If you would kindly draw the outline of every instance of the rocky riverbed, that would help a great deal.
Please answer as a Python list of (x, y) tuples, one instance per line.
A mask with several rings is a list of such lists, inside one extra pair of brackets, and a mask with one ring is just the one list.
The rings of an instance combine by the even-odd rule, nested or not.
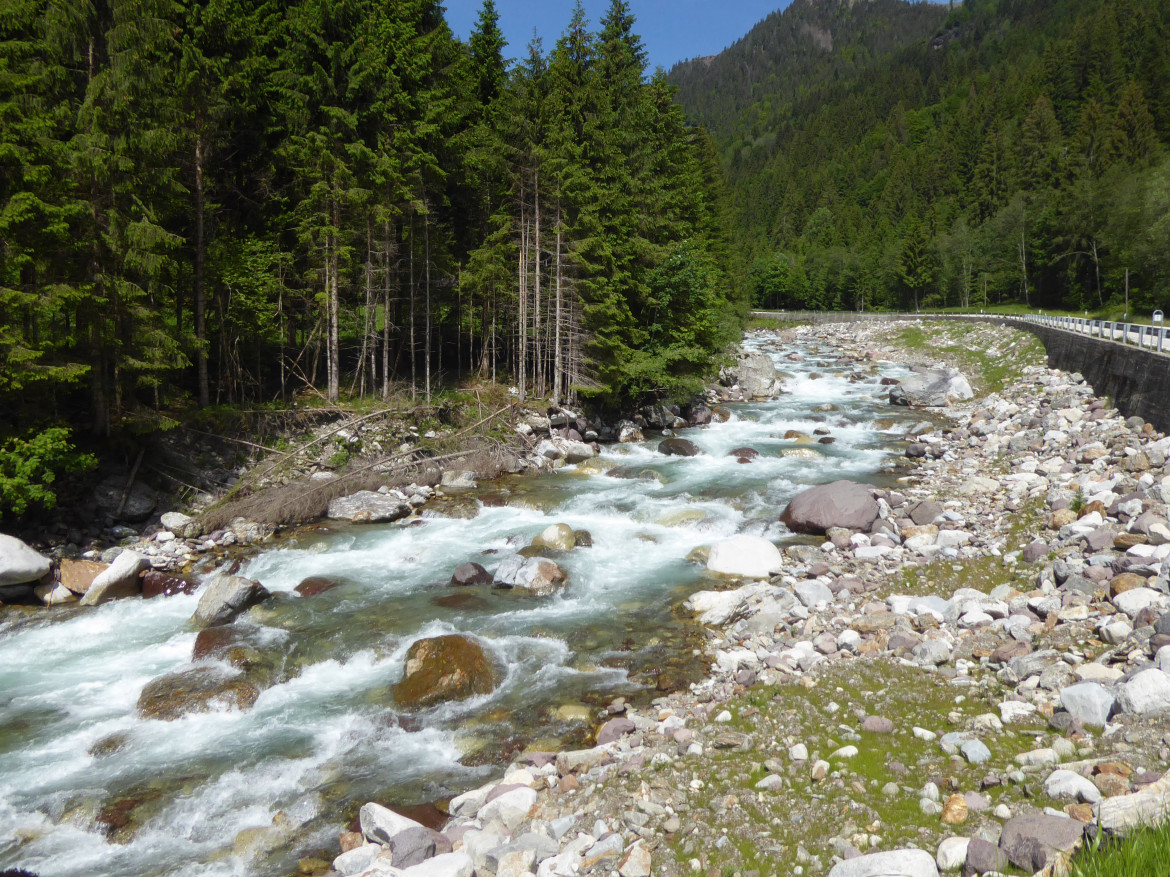
[[(1166, 457), (1170, 440), (1113, 410), (1079, 378), (1035, 363), (994, 393), (945, 408), (948, 425), (910, 436), (897, 489), (867, 491), (873, 506), (851, 497), (867, 527), (826, 527), (822, 544), (789, 546), (775, 575), (694, 595), (688, 603), (706, 629), (710, 678), (638, 710), (619, 698), (598, 715), (595, 748), (522, 757), (497, 781), (453, 800), (442, 832), (431, 832), (370, 803), (333, 866), (338, 874), (651, 875), (895, 875), (1057, 873), (1088, 833), (1121, 831), (1166, 809), (1170, 651)], [(809, 329), (864, 362), (898, 356), (891, 327)], [(942, 329), (973, 346), (1028, 349), (1026, 341), (1000, 329)]]
[[(496, 780), (447, 802), (420, 823), (371, 800), (328, 858), (303, 858), (300, 873), (451, 875), (689, 874), (918, 875), (1052, 872), (1096, 824), (1119, 831), (1162, 806), (1169, 749), (1164, 715), (1170, 704), (1170, 623), (1166, 560), (1170, 553), (1165, 463), (1170, 441), (1136, 420), (1127, 421), (1078, 378), (1045, 369), (1029, 336), (985, 326), (920, 327), (928, 345), (907, 351), (905, 327), (826, 326), (783, 339), (843, 351), (860, 383), (876, 362), (941, 359), (950, 370), (925, 371), (891, 384), (890, 403), (918, 408), (901, 457), (877, 488), (845, 481), (818, 487), (771, 513), (804, 538), (775, 544), (769, 529), (736, 535), (691, 553), (690, 562), (706, 566), (711, 584), (685, 603), (702, 630), (707, 678), (654, 699), (618, 697), (592, 712), (596, 747), (555, 752), (530, 747)], [(719, 402), (772, 394), (779, 388), (770, 369), (752, 358), (778, 338), (762, 332), (705, 405), (684, 413), (665, 409), (605, 428), (627, 441), (719, 416)], [(588, 423), (526, 426), (547, 439), (532, 443), (531, 467), (576, 465), (597, 455)], [(398, 495), (385, 491), (355, 511), (405, 513), (431, 499), (433, 488), (417, 486)], [(242, 611), (260, 596), (240, 578), (220, 585), (219, 605)], [(142, 583), (145, 567), (167, 565), (126, 551), (116, 581)], [(176, 517), (165, 530), (190, 549), (215, 551)], [(244, 842), (290, 837), (280, 813), (271, 828), (257, 829)], [(441, 683), (470, 691), (496, 681), (474, 673)], [(785, 436), (814, 466), (816, 436)], [(456, 495), (472, 477), (455, 473), (446, 486)], [(992, 351), (981, 361), (962, 358), (962, 350)], [(687, 455), (682, 439), (659, 453)], [(568, 526), (547, 539), (578, 538)], [(731, 451), (751, 466), (751, 447)], [(118, 585), (102, 583), (100, 592), (119, 597)]]

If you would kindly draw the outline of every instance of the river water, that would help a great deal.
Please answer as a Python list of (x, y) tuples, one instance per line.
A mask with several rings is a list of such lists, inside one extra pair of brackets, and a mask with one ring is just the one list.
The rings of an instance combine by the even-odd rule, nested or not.
[[(188, 624), (198, 596), (116, 601), (94, 609), (0, 618), (0, 867), (23, 867), (43, 877), (83, 875), (265, 875), (294, 873), (297, 856), (336, 850), (337, 833), (361, 803), (373, 799), (403, 805), (438, 800), (487, 781), (517, 750), (583, 744), (586, 714), (618, 695), (651, 697), (656, 682), (676, 683), (697, 665), (692, 631), (676, 608), (694, 590), (710, 585), (703, 569), (685, 558), (693, 549), (745, 531), (782, 542), (793, 538), (776, 520), (786, 501), (804, 487), (841, 478), (873, 480), (910, 413), (889, 408), (879, 378), (901, 374), (892, 364), (851, 382), (855, 367), (828, 349), (799, 344), (780, 350), (767, 335), (753, 335), (745, 345), (774, 355), (789, 391), (776, 402), (734, 405), (731, 421), (680, 433), (703, 449), (698, 458), (664, 457), (656, 443), (609, 446), (598, 460), (543, 476), (503, 479), (455, 503), (438, 504), (416, 520), (376, 526), (308, 529), (247, 560), (239, 573), (260, 580), (278, 598), (236, 623), (248, 640), (249, 672), (266, 683), (251, 710), (222, 709), (167, 721), (139, 719), (135, 704), (150, 679), (190, 667), (196, 631)], [(390, 692), (413, 640), (448, 632), (476, 636), (507, 673), (494, 693), (415, 716), (399, 715)], [(554, 522), (590, 531), (594, 544), (556, 558), (571, 578), (564, 594), (538, 600), (484, 588), (456, 589), (445, 585), (456, 565), (475, 560), (490, 569)], [(308, 576), (326, 576), (342, 585), (316, 597), (296, 598), (290, 592)], [(819, 426), (830, 428), (833, 445), (783, 438), (791, 429), (811, 436)], [(746, 445), (762, 455), (744, 466), (727, 452)]]

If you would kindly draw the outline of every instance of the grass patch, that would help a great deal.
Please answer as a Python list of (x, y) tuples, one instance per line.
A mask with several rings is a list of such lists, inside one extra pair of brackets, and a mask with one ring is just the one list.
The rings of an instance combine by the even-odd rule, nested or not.
[(1106, 839), (1086, 848), (1073, 859), (1070, 877), (1163, 877), (1170, 874), (1170, 821), (1154, 827), (1138, 829), (1122, 839)]
[(927, 358), (942, 361), (959, 369), (968, 376), (977, 392), (984, 394), (1000, 392), (1010, 383), (1020, 378), (1026, 366), (1044, 364), (1046, 358), (1043, 345), (1039, 339), (1029, 333), (1021, 332), (999, 335), (995, 346), (988, 348), (982, 343), (972, 341), (972, 334), (988, 331), (985, 325), (957, 322), (899, 326), (895, 331), (896, 342), (906, 350), (920, 352)]

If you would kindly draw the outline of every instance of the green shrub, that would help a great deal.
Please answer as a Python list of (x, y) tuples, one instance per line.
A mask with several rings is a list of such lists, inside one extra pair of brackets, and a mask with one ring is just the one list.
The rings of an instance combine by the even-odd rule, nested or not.
[(97, 462), (94, 456), (77, 452), (70, 441), (71, 433), (68, 428), (56, 427), (30, 434), (27, 438), (14, 437), (0, 445), (0, 518), (21, 516), (33, 507), (52, 509), (56, 504), (55, 484), (59, 476), (87, 471), (95, 467)]

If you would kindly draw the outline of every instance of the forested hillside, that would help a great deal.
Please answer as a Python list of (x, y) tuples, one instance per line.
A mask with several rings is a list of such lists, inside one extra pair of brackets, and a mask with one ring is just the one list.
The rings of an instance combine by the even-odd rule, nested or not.
[(928, 8), (896, 0), (799, 0), (719, 58), (681, 65), (669, 74), (690, 117), (708, 122), (719, 145), (733, 200), (743, 268), (757, 303), (776, 307), (891, 308), (980, 305), (1011, 301), (1036, 307), (1095, 309), (1124, 301), (1127, 279), (1132, 312), (1170, 306), (1170, 8), (1169, 0), (977, 0)]
[(687, 391), (736, 326), (724, 262), (717, 158), (701, 131), (687, 127), (664, 78), (646, 79), (644, 51), (626, 0), (614, 0), (596, 33), (579, 6), (550, 52), (536, 42), (511, 66), (492, 0), (485, 0), (477, 28), (466, 45), (453, 37), (437, 0), (82, 0), (12, 0), (0, 8), (0, 442), (61, 421), (105, 435), (120, 429), (158, 428), (187, 406), (283, 400), (309, 390), (332, 402), (350, 395), (381, 396), (404, 384), (421, 397), (474, 376), (516, 382), (522, 394), (614, 401)]

